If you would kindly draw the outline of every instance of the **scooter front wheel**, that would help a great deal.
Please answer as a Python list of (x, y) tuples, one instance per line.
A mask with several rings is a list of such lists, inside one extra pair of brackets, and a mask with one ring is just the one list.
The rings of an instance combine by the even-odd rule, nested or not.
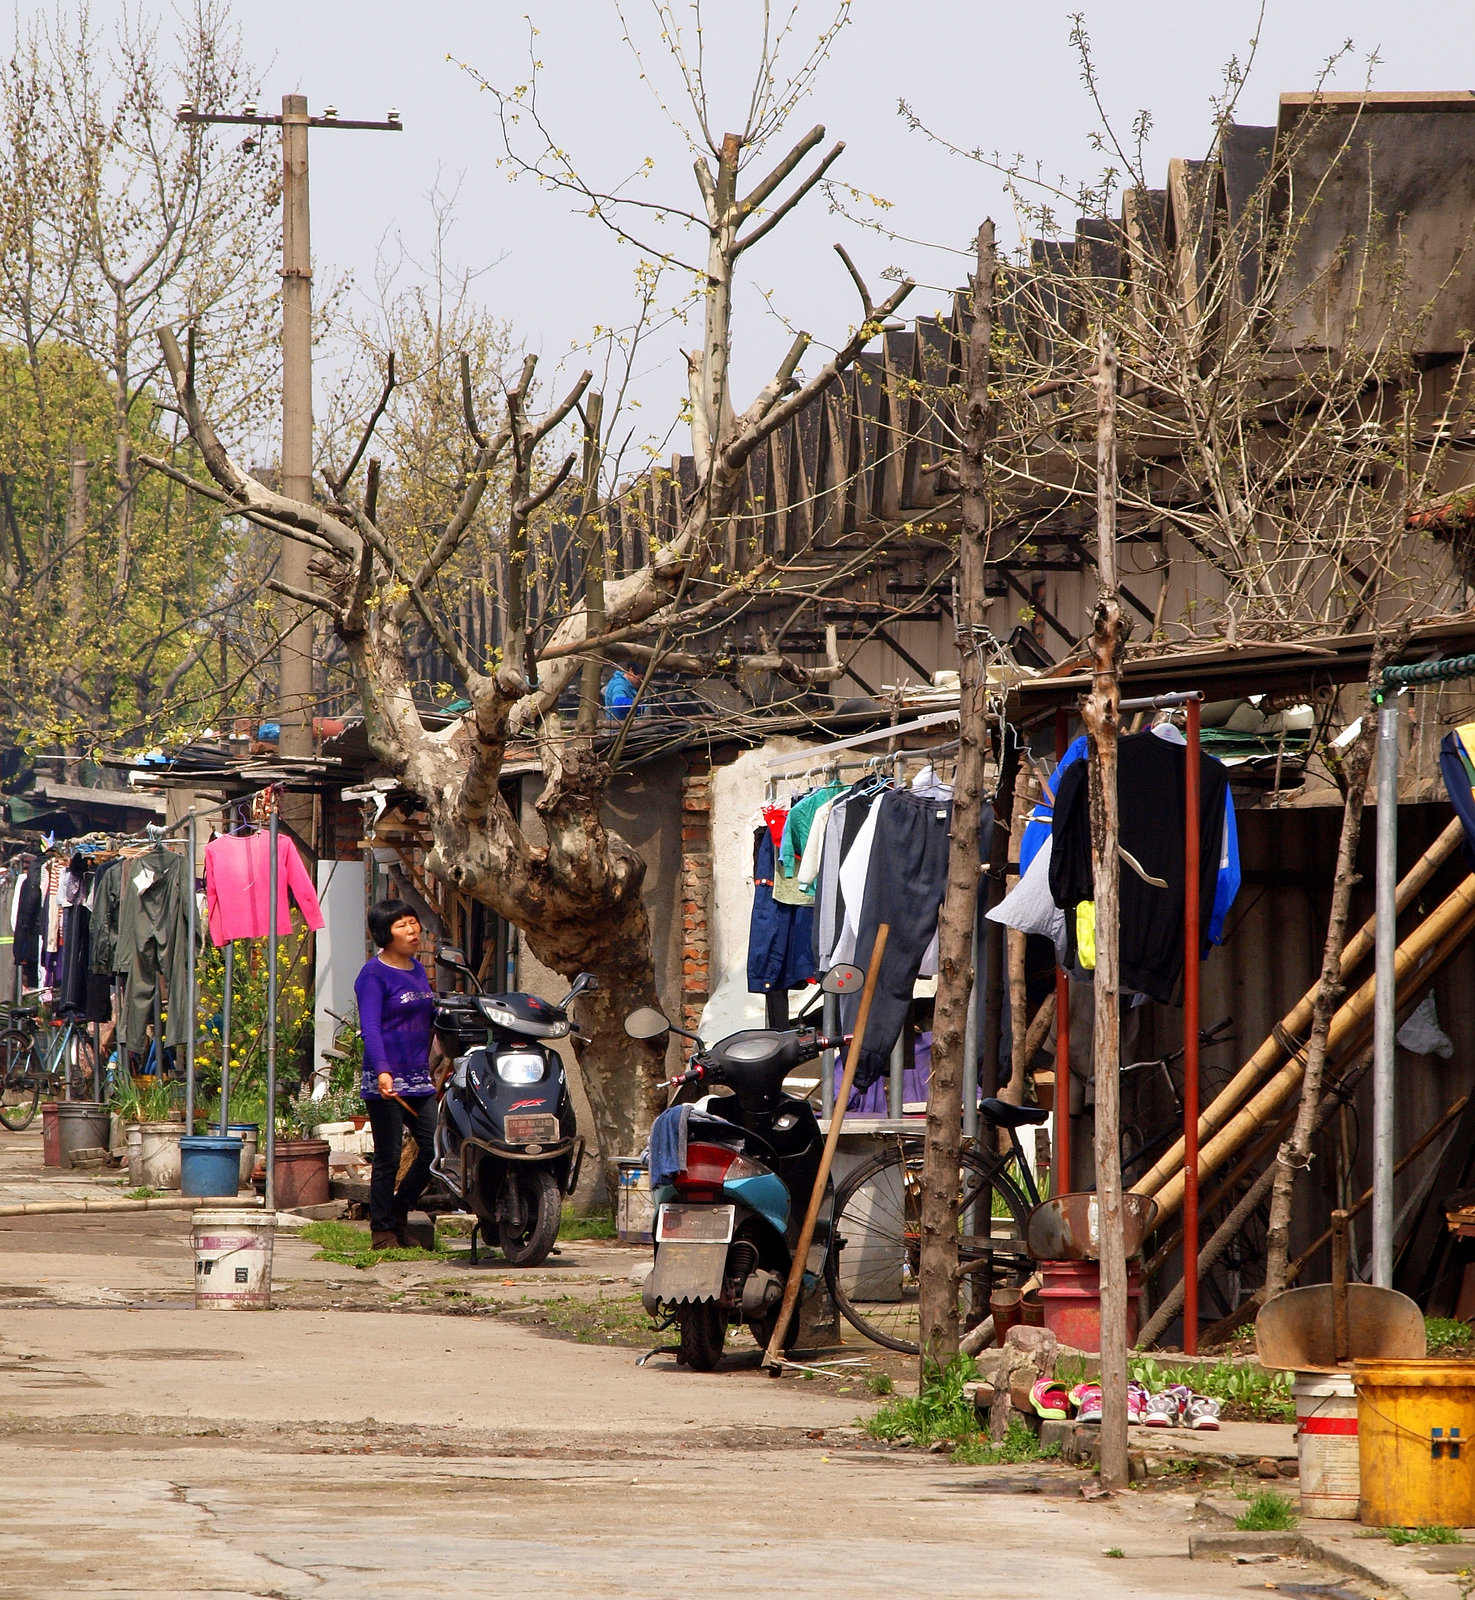
[(680, 1332), (678, 1362), (697, 1371), (710, 1372), (716, 1367), (722, 1356), (726, 1332), (726, 1317), (716, 1301), (685, 1302), (678, 1307), (677, 1318)]
[(511, 1173), (508, 1179), (512, 1217), (503, 1216), (498, 1225), (499, 1242), (506, 1261), (515, 1266), (537, 1266), (545, 1260), (556, 1243), (561, 1219), (562, 1195), (554, 1175), (545, 1169)]

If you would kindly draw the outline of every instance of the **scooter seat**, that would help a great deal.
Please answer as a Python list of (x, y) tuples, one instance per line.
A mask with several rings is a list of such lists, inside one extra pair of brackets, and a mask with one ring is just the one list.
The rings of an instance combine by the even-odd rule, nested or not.
[(1016, 1106), (995, 1098), (988, 1098), (980, 1101), (980, 1110), (989, 1121), (1002, 1128), (1011, 1129), (1027, 1125), (1043, 1124), (1051, 1114), (1039, 1106)]

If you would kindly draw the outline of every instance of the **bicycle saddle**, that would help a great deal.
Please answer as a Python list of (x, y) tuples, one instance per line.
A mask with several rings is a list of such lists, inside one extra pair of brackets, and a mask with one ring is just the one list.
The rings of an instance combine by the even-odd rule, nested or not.
[(9, 1008), (9, 1013), (12, 1018), (29, 1017), (35, 1017), (40, 1015), (40, 1005), (30, 1006), (13, 1006)]
[(1015, 1106), (996, 1098), (986, 1098), (980, 1102), (980, 1110), (986, 1118), (997, 1126), (1007, 1129), (1044, 1123), (1050, 1115), (1048, 1111), (1037, 1106)]

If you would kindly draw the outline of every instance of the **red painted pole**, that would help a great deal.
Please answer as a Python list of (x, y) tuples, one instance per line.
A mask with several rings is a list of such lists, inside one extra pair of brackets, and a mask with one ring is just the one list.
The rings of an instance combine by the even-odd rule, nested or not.
[[(1069, 1042), (1070, 1000), (1070, 981), (1066, 973), (1057, 966), (1056, 975), (1056, 1048), (1054, 1113), (1055, 1145), (1052, 1190), (1055, 1194), (1071, 1193), (1071, 1165), (1070, 1112), (1071, 1090)], [(1056, 712), (1056, 744), (1057, 764), (1064, 757), (1069, 741), (1068, 711), (1060, 710)]]
[(1199, 1139), (1200, 928), (1200, 703), (1193, 699), (1187, 703), (1187, 739), (1185, 781), (1184, 998), (1184, 1068), (1183, 1097), (1185, 1180), (1183, 1207), (1183, 1269), (1184, 1273), (1183, 1346), (1185, 1354), (1196, 1355), (1198, 1334)]

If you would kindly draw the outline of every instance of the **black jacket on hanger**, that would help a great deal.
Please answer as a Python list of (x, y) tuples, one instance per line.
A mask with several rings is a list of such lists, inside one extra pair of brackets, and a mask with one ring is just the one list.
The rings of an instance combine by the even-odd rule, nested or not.
[(40, 886), (40, 863), (33, 863), (28, 872), (20, 893), (15, 923), (14, 942), (15, 959), (21, 970), (24, 984), (32, 989), (38, 985), (43, 901)]
[[(1149, 884), (1124, 860), (1119, 863), (1120, 891), (1119, 954), (1121, 988), (1145, 993), (1162, 1004), (1178, 1003), (1183, 963), (1186, 747), (1148, 731), (1122, 738), (1118, 745), (1118, 792), (1121, 850), (1131, 854), (1147, 874), (1167, 881), (1166, 890)], [(1066, 912), (1069, 965), (1077, 964), (1075, 905), (1093, 898), (1088, 790), (1089, 761), (1073, 762), (1061, 779), (1053, 810), (1049, 882), (1055, 904)], [(1200, 951), (1206, 942), (1222, 848), (1227, 771), (1220, 761), (1200, 752)]]

